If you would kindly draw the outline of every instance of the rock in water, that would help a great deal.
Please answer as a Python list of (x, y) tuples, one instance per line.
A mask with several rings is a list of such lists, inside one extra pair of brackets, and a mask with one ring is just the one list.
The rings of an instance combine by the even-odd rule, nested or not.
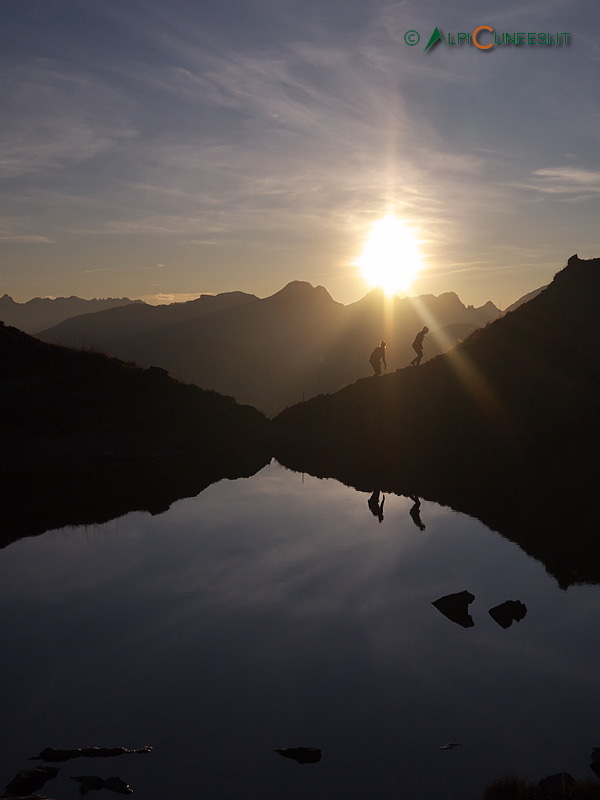
[(503, 603), (489, 610), (490, 615), (502, 628), (506, 629), (510, 627), (513, 621), (520, 621), (525, 617), (527, 610), (526, 605), (519, 601), (508, 600)]
[(563, 772), (551, 775), (539, 781), (539, 787), (546, 792), (552, 792), (552, 796), (559, 792), (561, 797), (568, 797), (567, 791), (568, 787), (575, 784), (575, 779), (568, 773)]
[(118, 777), (112, 777), (106, 778), (105, 783), (105, 788), (117, 793), (124, 794), (128, 794), (133, 793), (133, 789), (124, 781)]
[(274, 750), (284, 757), (292, 759), (302, 764), (315, 763), (319, 762), (321, 759), (321, 751), (319, 748), (307, 747), (295, 747), (291, 748), (278, 748)]
[(128, 794), (133, 793), (133, 789), (124, 781), (118, 777), (111, 777), (104, 779), (97, 776), (77, 776), (70, 778), (80, 784), (80, 791), (83, 793), (89, 790), (98, 790), (105, 788), (117, 793), (124, 794)]
[(55, 777), (58, 773), (58, 768), (45, 765), (41, 765), (32, 769), (20, 771), (5, 788), (4, 792), (4, 796), (9, 797), (15, 797), (29, 795), (42, 788), (47, 781)]
[(104, 788), (105, 783), (104, 779), (96, 776), (74, 776), (70, 779), (79, 783), (81, 792), (92, 790), (99, 790)]
[(56, 749), (51, 747), (47, 747), (42, 750), (39, 755), (29, 758), (29, 760), (41, 760), (49, 762), (60, 762), (81, 757), (111, 757), (118, 756), (122, 754), (129, 754), (136, 753), (140, 754), (150, 752), (153, 748), (150, 746), (146, 746), (136, 749), (130, 749), (123, 747), (108, 748), (96, 747), (91, 747), (71, 749)]
[(432, 603), (439, 611), (452, 621), (464, 627), (474, 627), (474, 622), (468, 611), (468, 606), (474, 601), (475, 596), (467, 591), (457, 592), (442, 597)]

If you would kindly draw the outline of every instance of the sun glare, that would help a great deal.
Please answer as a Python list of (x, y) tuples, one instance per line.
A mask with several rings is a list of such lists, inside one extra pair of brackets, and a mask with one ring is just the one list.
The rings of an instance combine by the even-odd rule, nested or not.
[(421, 268), (421, 258), (417, 242), (413, 234), (402, 221), (391, 215), (373, 224), (372, 228), (361, 255), (354, 264), (361, 268), (362, 275), (372, 287), (381, 286), (388, 295), (409, 287)]

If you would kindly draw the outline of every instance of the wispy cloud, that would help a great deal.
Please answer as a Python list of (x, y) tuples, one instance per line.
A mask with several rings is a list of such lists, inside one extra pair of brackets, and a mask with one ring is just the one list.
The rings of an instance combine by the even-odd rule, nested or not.
[(584, 188), (596, 190), (600, 190), (600, 172), (569, 167), (545, 169), (536, 170), (533, 175), (547, 180), (546, 186), (552, 185), (553, 190), (566, 191), (570, 191)]
[(117, 272), (121, 273), (126, 272), (141, 272), (154, 271), (165, 266), (158, 264), (153, 266), (139, 267), (124, 266), (114, 267), (101, 267), (89, 269), (73, 273), (79, 275), (86, 275), (95, 273), (112, 272)]
[(55, 239), (41, 233), (34, 232), (38, 226), (32, 217), (24, 215), (22, 218), (16, 216), (0, 218), (0, 241), (11, 243), (34, 244), (55, 244)]
[(529, 190), (544, 195), (555, 195), (560, 199), (575, 200), (579, 201), (597, 197), (600, 193), (600, 172), (572, 167), (543, 168), (533, 171), (529, 181), (509, 184), (516, 188)]
[[(479, 181), (477, 197), (491, 201), (495, 190), (479, 182), (487, 160), (474, 149), (453, 148), (419, 105), (409, 103), (403, 91), (409, 64), (405, 47), (402, 58), (390, 34), (375, 21), (358, 48), (299, 38), (261, 52), (221, 50), (191, 36), (175, 13), (165, 28), (145, 22), (147, 38), (154, 39), (162, 55), (155, 63), (129, 61), (107, 68), (115, 77), (109, 84), (100, 74), (68, 74), (47, 63), (39, 64), (20, 79), (20, 91), (44, 111), (46, 130), (33, 129), (31, 142), (9, 142), (5, 172), (12, 174), (51, 167), (66, 167), (95, 158), (109, 165), (110, 183), (101, 178), (94, 194), (105, 199), (106, 209), (93, 209), (94, 226), (77, 221), (68, 232), (95, 230), (117, 236), (151, 234), (215, 242), (215, 236), (236, 237), (257, 230), (298, 233), (326, 227), (344, 236), (354, 229), (359, 236), (372, 219), (393, 207), (409, 217), (445, 223), (462, 200), (465, 210), (474, 181)], [(197, 130), (177, 129), (163, 109), (192, 114)], [(145, 93), (144, 121), (136, 103), (127, 103), (126, 86), (135, 85)], [(88, 98), (102, 98), (106, 108), (125, 113), (95, 115)], [(119, 191), (118, 218), (110, 218), (110, 198)], [(155, 110), (155, 129), (148, 128), (147, 114)], [(124, 166), (117, 180), (118, 165)]]
[(206, 292), (202, 293), (170, 293), (160, 293), (145, 295), (143, 295), (139, 298), (150, 305), (161, 305), (175, 303), (182, 303), (191, 301), (199, 298), (203, 294), (207, 294)]
[(2, 157), (0, 161), (0, 178), (9, 178), (38, 171), (82, 163), (135, 136), (134, 131), (123, 122), (122, 108), (122, 98), (102, 80), (82, 73), (67, 72), (48, 60), (37, 59), (18, 69), (13, 67), (3, 69), (0, 73), (3, 89), (3, 103), (7, 113), (0, 130)]
[(22, 234), (4, 234), (0, 233), (0, 241), (16, 243), (37, 244), (52, 244), (56, 241), (46, 236)]

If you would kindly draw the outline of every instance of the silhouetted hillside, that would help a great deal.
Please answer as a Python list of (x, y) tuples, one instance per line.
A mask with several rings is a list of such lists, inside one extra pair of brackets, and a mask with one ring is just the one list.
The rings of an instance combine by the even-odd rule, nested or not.
[(545, 285), (534, 290), (521, 297), (516, 301), (506, 308), (504, 313), (508, 313), (515, 310), (520, 306), (528, 302), (538, 296), (538, 295), (548, 287)]
[(416, 332), (426, 323), (431, 330), (426, 349), (426, 357), (442, 352), (475, 328), (498, 316), (498, 310), (490, 302), (481, 308), (465, 307), (454, 293), (406, 299), (386, 298), (381, 290), (374, 290), (359, 302), (346, 306), (334, 301), (324, 288), (296, 281), (272, 296), (259, 300), (250, 295), (219, 295), (174, 307), (148, 310), (123, 308), (70, 320), (40, 335), (43, 340), (78, 346), (83, 344), (140, 364), (158, 364), (180, 379), (233, 396), (239, 401), (251, 404), (268, 413), (275, 413), (287, 405), (325, 391), (333, 391), (371, 372), (368, 358), (373, 349), (383, 337), (388, 345), (388, 369), (403, 366), (413, 355), (410, 346)]
[(251, 474), (270, 459), (265, 440), (267, 421), (256, 409), (240, 406), (231, 398), (177, 382), (159, 368), (142, 369), (101, 355), (82, 352), (40, 342), (12, 327), (0, 326), (0, 439), (2, 446), (0, 493), (6, 535), (11, 539), (23, 532), (38, 532), (54, 520), (57, 525), (101, 521), (138, 507), (165, 509), (170, 501), (223, 477)]
[(600, 435), (600, 259), (583, 261), (574, 256), (543, 293), (472, 335), (451, 352), (417, 368), (405, 368), (391, 375), (361, 380), (335, 394), (322, 396), (284, 411), (273, 423), (277, 432), (276, 457), (286, 466), (337, 478), (365, 490), (384, 489), (429, 497), (469, 512), (518, 540), (525, 549), (536, 554), (563, 583), (600, 577), (600, 545), (595, 534)]
[(17, 303), (6, 293), (0, 299), (0, 318), (5, 324), (16, 327), (28, 333), (37, 333), (49, 327), (54, 326), (71, 317), (78, 315), (100, 312), (115, 307), (137, 305), (144, 305), (141, 300), (131, 300), (127, 298), (111, 298), (86, 300), (73, 296), (66, 298), (34, 298), (24, 303)]

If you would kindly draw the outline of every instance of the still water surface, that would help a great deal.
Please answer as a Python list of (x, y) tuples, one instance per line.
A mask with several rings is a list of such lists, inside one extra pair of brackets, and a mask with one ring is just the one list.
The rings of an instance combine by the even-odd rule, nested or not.
[[(475, 800), (492, 779), (511, 772), (535, 780), (565, 770), (579, 778), (595, 778), (588, 765), (590, 749), (600, 745), (599, 668), (600, 587), (580, 585), (563, 592), (540, 564), (478, 521), (425, 501), (420, 508), (423, 531), (409, 513), (414, 502), (402, 496), (387, 495), (381, 524), (368, 507), (369, 496), (337, 483), (291, 473), (274, 462), (252, 478), (219, 482), (192, 499), (179, 500), (164, 514), (135, 513), (99, 527), (62, 529), (15, 543), (0, 552), (0, 592), (3, 663), (0, 691), (4, 732), (0, 789), (44, 747), (153, 746), (151, 754), (66, 762), (43, 793), (64, 800), (79, 797), (73, 775), (119, 775), (145, 800), (198, 796), (224, 800), (411, 798), (418, 800)], [(471, 591), (473, 627), (463, 628), (442, 615), (431, 603), (442, 595)], [(523, 601), (528, 611), (524, 619), (503, 630), (487, 611), (507, 599)], [(324, 752), (320, 764), (300, 765), (273, 752), (275, 747), (316, 746)], [(438, 749), (448, 741), (463, 744), (451, 750)]]

